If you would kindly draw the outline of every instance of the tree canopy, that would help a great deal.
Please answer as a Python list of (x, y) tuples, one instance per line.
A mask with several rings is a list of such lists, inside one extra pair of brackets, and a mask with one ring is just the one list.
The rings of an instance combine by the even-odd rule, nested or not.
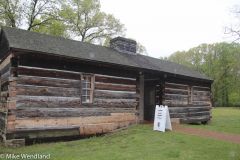
[(76, 39), (92, 43), (96, 43), (103, 44), (105, 40), (120, 35), (124, 35), (125, 31), (124, 25), (117, 19), (113, 15), (104, 13), (100, 9), (100, 4), (99, 0), (61, 0), (63, 1), (55, 0), (0, 0), (0, 24), (6, 26), (21, 28), (28, 30), (45, 33), (53, 35), (62, 36)]
[(9, 26), (12, 27), (16, 27), (20, 28), (23, 27), (28, 30), (32, 30), (36, 27), (48, 24), (51, 21), (56, 19), (57, 17), (56, 16), (59, 9), (59, 8), (55, 7), (58, 6), (58, 2), (55, 0), (31, 0), (27, 1), (23, 0), (0, 0), (0, 12), (1, 14), (0, 19), (1, 25)]
[[(112, 38), (119, 36), (124, 36), (126, 30), (124, 26), (119, 19), (115, 18), (112, 14), (108, 14), (102, 11), (101, 10), (100, 0), (0, 0), (0, 25), (14, 27), (47, 34), (52, 35), (75, 39), (81, 41), (97, 44), (104, 45), (106, 46)], [(138, 52), (142, 54), (147, 54), (146, 49), (143, 45), (139, 44), (138, 47)]]
[(188, 67), (196, 70), (208, 76), (214, 80), (212, 87), (214, 104), (218, 106), (240, 106), (240, 48), (240, 44), (236, 43), (228, 43), (222, 42), (224, 43), (207, 44), (203, 44), (196, 47), (192, 48), (187, 51), (179, 51), (174, 53), (168, 57), (168, 60), (184, 65)]
[(104, 41), (117, 35), (122, 35), (124, 32), (124, 25), (120, 23), (120, 21), (112, 16), (114, 15), (104, 13), (100, 9), (100, 2), (97, 0), (68, 0), (69, 3), (65, 3), (63, 0), (62, 7), (62, 11), (60, 12), (60, 16), (61, 18), (65, 23), (70, 33), (73, 34), (78, 37), (79, 40), (92, 43), (103, 43)]

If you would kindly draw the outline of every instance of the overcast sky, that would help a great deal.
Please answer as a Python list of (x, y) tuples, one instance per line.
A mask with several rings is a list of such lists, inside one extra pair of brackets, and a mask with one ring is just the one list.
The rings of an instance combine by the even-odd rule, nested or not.
[(229, 36), (224, 34), (224, 27), (228, 26), (234, 19), (231, 11), (233, 7), (240, 4), (240, 0), (100, 0), (102, 8), (102, 11), (112, 14), (124, 24), (127, 30), (126, 33), (126, 37), (135, 39), (136, 40), (146, 47), (149, 55), (158, 58), (164, 56), (168, 56), (172, 53), (179, 50), (187, 50), (202, 43), (211, 43), (225, 41), (229, 41)]

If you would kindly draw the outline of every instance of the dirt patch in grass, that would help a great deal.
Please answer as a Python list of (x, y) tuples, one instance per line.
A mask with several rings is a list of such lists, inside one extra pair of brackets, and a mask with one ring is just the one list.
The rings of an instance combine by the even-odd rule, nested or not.
[(215, 131), (205, 130), (207, 129), (193, 128), (182, 125), (176, 124), (177, 125), (173, 125), (173, 130), (176, 132), (187, 134), (194, 135), (202, 137), (211, 138), (219, 140), (227, 141), (230, 142), (240, 144), (240, 135), (227, 133), (223, 133)]

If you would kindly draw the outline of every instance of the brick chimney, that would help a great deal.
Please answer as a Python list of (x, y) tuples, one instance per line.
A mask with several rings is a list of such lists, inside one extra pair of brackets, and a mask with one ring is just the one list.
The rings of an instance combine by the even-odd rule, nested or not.
[(110, 40), (110, 48), (111, 48), (123, 53), (134, 54), (136, 54), (136, 46), (137, 44), (135, 40), (133, 40), (121, 37), (117, 37)]

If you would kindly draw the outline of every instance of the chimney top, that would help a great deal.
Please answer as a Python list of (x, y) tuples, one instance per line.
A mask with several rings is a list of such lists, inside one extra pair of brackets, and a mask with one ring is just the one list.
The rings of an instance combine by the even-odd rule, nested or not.
[(110, 40), (110, 48), (112, 48), (120, 52), (125, 53), (132, 54), (136, 54), (136, 46), (137, 44), (135, 40), (125, 38), (121, 37), (117, 37)]

